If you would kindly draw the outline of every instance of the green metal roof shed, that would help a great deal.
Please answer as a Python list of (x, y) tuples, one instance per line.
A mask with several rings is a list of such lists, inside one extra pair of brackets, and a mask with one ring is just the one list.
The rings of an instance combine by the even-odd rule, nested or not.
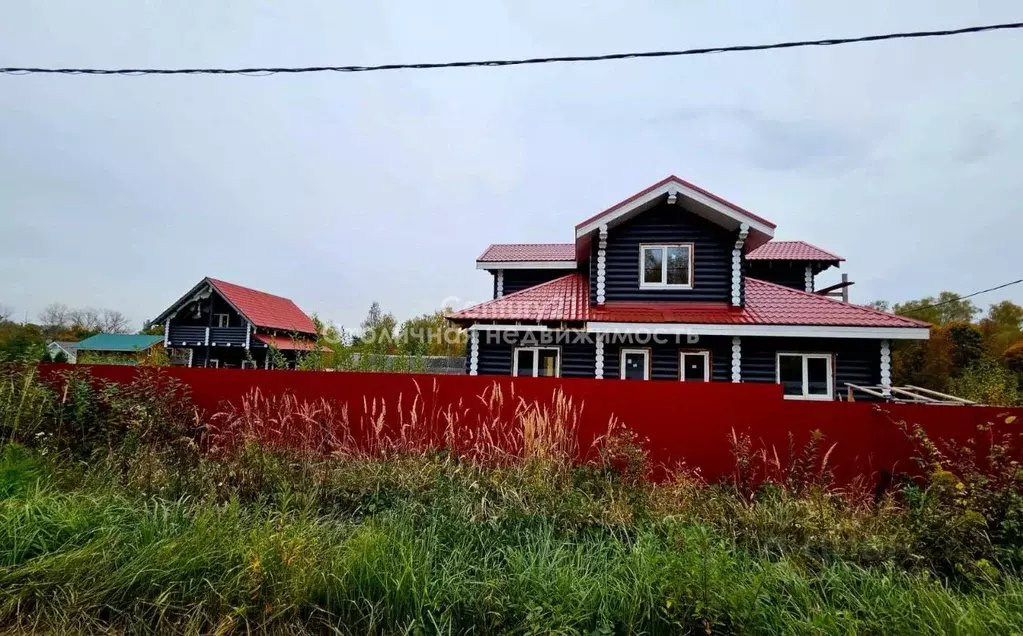
[(78, 343), (78, 352), (87, 351), (128, 352), (144, 351), (163, 341), (165, 336), (126, 334), (97, 334)]

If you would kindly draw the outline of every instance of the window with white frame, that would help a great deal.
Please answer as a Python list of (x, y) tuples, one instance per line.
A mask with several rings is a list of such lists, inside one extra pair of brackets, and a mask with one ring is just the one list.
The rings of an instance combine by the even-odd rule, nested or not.
[(513, 376), (536, 377), (560, 377), (560, 350), (556, 347), (518, 347), (513, 350), (513, 367), (512, 372)]
[(684, 382), (706, 382), (710, 381), (710, 351), (682, 351), (680, 354), (680, 380)]
[(229, 327), (230, 315), (226, 313), (218, 313), (214, 315), (214, 320), (218, 328), (224, 328)]
[(640, 288), (692, 288), (693, 245), (689, 244), (645, 244), (640, 246)]
[(634, 380), (649, 380), (650, 374), (650, 368), (649, 359), (650, 351), (647, 349), (622, 349), (620, 356), (620, 375), (621, 379)]
[(241, 364), (241, 369), (253, 369), (257, 368), (257, 364), (255, 360), (243, 360)]
[(828, 354), (777, 353), (776, 381), (783, 386), (784, 397), (790, 399), (833, 400), (833, 391), (832, 356)]
[(215, 359), (211, 359), (207, 361), (206, 366), (208, 368), (219, 368), (219, 360)]

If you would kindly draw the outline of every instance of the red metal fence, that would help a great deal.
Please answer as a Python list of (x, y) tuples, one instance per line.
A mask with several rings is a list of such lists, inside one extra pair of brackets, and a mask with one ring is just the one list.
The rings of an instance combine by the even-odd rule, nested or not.
[[(523, 401), (549, 405), (556, 390), (561, 389), (581, 411), (577, 426), (581, 450), (588, 448), (593, 440), (607, 431), (610, 419), (616, 418), (641, 439), (652, 461), (661, 464), (686, 463), (712, 481), (733, 473), (735, 464), (730, 443), (732, 432), (749, 434), (758, 448), (774, 449), (783, 457), (793, 433), (797, 446), (803, 446), (815, 429), (824, 434), (824, 447), (835, 446), (828, 459), (839, 480), (886, 471), (912, 471), (910, 443), (895, 424), (899, 421), (922, 425), (932, 438), (964, 440), (975, 434), (977, 425), (1015, 415), (1023, 427), (1023, 408), (795, 401), (783, 399), (779, 385), (757, 384), (642, 382), (571, 379), (547, 379), (346, 372), (321, 372), (183, 368), (168, 368), (164, 372), (190, 386), (193, 402), (210, 413), (222, 410), (228, 402), (238, 406), (242, 397), (256, 387), (265, 395), (292, 393), (300, 400), (326, 399), (345, 409), (351, 421), (386, 420), (389, 427), (400, 421), (439, 430), (448, 415), (457, 417), (463, 426), (478, 426), (497, 417), (511, 423), (515, 407)], [(124, 366), (90, 366), (93, 377), (114, 382), (129, 382), (138, 369)], [(489, 398), (496, 387), (505, 398), (498, 407)], [(51, 374), (62, 367), (52, 364), (45, 373)]]

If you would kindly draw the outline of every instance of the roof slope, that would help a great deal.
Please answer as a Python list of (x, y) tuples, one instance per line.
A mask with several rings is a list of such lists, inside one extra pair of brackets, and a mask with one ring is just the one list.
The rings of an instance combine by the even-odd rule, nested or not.
[(845, 259), (803, 241), (776, 241), (772, 240), (746, 254), (746, 260), (783, 260), (806, 261), (830, 261), (835, 262), (844, 261)]
[(312, 334), (316, 332), (315, 325), (310, 317), (300, 310), (295, 303), (289, 299), (216, 279), (207, 278), (211, 285), (256, 327)]
[(751, 278), (746, 278), (746, 306), (739, 308), (723, 303), (668, 302), (664, 303), (608, 303), (599, 307), (591, 307), (589, 282), (583, 274), (573, 273), (539, 285), (450, 314), (448, 319), (463, 321), (596, 322), (674, 323), (687, 324), (747, 324), (770, 325), (882, 327), (928, 327), (927, 323), (828, 298)]
[(120, 352), (143, 351), (164, 340), (164, 336), (156, 335), (118, 334), (101, 333), (85, 339), (77, 343), (77, 351), (105, 351)]
[(544, 244), (494, 244), (488, 247), (476, 261), (480, 262), (546, 261), (574, 261), (576, 257), (575, 245), (571, 243), (548, 243)]
[(697, 192), (710, 199), (736, 212), (756, 220), (771, 228), (776, 228), (775, 224), (731, 202), (692, 183), (673, 175), (669, 176), (577, 224), (576, 230), (595, 221), (613, 210), (627, 204), (671, 183), (675, 183)]

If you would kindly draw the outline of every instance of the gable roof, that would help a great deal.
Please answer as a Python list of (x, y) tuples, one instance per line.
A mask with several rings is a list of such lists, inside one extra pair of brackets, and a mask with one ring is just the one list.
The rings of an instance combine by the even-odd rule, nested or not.
[(599, 229), (601, 225), (624, 221), (666, 200), (682, 198), (688, 201), (687, 210), (722, 226), (733, 229), (744, 223), (749, 226), (748, 245), (755, 248), (773, 238), (775, 224), (743, 208), (674, 175), (670, 176), (654, 184), (576, 225), (577, 254), (582, 251), (581, 247), (588, 243), (588, 237)]
[(316, 328), (311, 318), (307, 315), (290, 299), (220, 280), (206, 277), (172, 305), (153, 320), (154, 323), (161, 323), (170, 317), (182, 304), (191, 299), (208, 285), (215, 290), (237, 311), (256, 327), (281, 331), (315, 334)]
[(601, 306), (591, 306), (589, 282), (583, 274), (573, 273), (539, 285), (450, 314), (448, 319), (465, 322), (483, 321), (560, 322), (606, 322), (801, 326), (927, 328), (927, 323), (832, 299), (752, 278), (746, 278), (746, 302), (744, 307), (734, 307), (726, 303), (658, 302), (607, 303)]
[(77, 350), (79, 342), (77, 341), (50, 341), (47, 347), (55, 345), (70, 355), (74, 355)]
[(477, 262), (552, 261), (575, 261), (575, 245), (571, 243), (545, 243), (543, 244), (492, 244), (478, 257)]
[(143, 351), (164, 340), (164, 336), (153, 335), (119, 334), (102, 333), (90, 337), (77, 343), (77, 351), (98, 351), (121, 352)]
[(750, 260), (780, 260), (803, 261), (816, 261), (839, 262), (845, 259), (808, 243), (801, 241), (776, 241), (772, 240), (746, 254), (745, 259)]
[(297, 305), (289, 299), (216, 279), (207, 278), (213, 287), (244, 316), (257, 327), (311, 334), (316, 332), (316, 328), (311, 318), (299, 309)]

